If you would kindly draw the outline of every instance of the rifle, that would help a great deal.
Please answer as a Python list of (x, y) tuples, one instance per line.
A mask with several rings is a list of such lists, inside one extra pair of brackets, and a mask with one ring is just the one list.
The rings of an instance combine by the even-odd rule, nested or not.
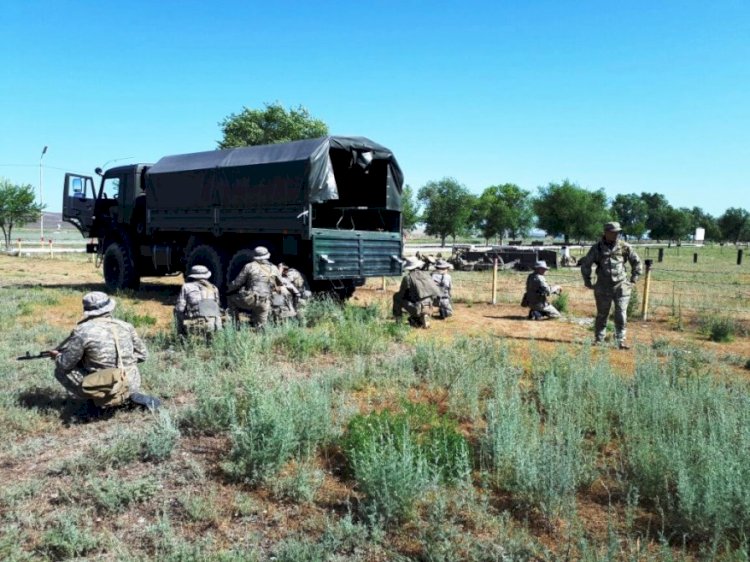
[(33, 360), (52, 357), (53, 356), (52, 351), (40, 351), (37, 355), (33, 355), (28, 350), (24, 355), (17, 357), (16, 360), (20, 361)]

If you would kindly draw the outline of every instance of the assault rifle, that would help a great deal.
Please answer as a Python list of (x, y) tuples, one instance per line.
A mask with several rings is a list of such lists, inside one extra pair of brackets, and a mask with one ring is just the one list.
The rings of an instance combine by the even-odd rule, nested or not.
[(24, 355), (17, 357), (16, 360), (20, 361), (33, 360), (52, 357), (53, 355), (52, 351), (42, 351), (35, 355), (33, 355), (28, 350)]

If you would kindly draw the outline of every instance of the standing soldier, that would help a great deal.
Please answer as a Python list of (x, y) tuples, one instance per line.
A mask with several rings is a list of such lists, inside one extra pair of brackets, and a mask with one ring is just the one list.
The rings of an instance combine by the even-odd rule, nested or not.
[(188, 281), (183, 285), (174, 310), (178, 333), (185, 336), (190, 333), (208, 335), (222, 328), (222, 322), (218, 288), (208, 281), (211, 275), (210, 269), (201, 265), (194, 265), (187, 276)]
[(526, 284), (526, 290), (523, 301), (529, 309), (529, 319), (537, 320), (546, 317), (553, 319), (560, 318), (561, 314), (553, 305), (548, 302), (548, 297), (554, 294), (560, 294), (562, 290), (560, 286), (550, 286), (545, 279), (545, 274), (549, 269), (545, 260), (535, 261), (534, 272), (527, 277)]
[(435, 265), (436, 271), (432, 274), (432, 278), (440, 291), (440, 295), (437, 301), (439, 309), (439, 318), (444, 319), (453, 315), (452, 302), (451, 303), (452, 280), (450, 274), (447, 272), (450, 266), (444, 259), (438, 259)]
[(66, 340), (49, 353), (55, 364), (55, 377), (61, 385), (73, 395), (82, 399), (93, 399), (91, 378), (98, 379), (100, 396), (94, 400), (98, 406), (107, 407), (120, 405), (129, 401), (149, 408), (158, 408), (161, 402), (157, 399), (140, 393), (141, 378), (137, 364), (147, 359), (147, 350), (131, 324), (113, 318), (111, 314), (115, 307), (116, 302), (103, 292), (90, 292), (83, 297), (83, 317)]
[(228, 305), (236, 319), (242, 311), (249, 312), (253, 326), (261, 328), (266, 324), (271, 310), (271, 297), (282, 284), (281, 276), (277, 267), (270, 260), (270, 252), (264, 246), (259, 246), (254, 249), (254, 260), (245, 265), (239, 274), (227, 287)]
[[(617, 342), (620, 349), (629, 349), (626, 340), (627, 309), (632, 289), (642, 272), (641, 260), (631, 246), (620, 239), (621, 228), (618, 222), (605, 223), (603, 238), (590, 248), (586, 256), (580, 260), (581, 270), (585, 286), (594, 290), (597, 309), (595, 324), (595, 344), (603, 343), (606, 330), (606, 324), (613, 301), (615, 309), (614, 318)], [(595, 285), (591, 279), (593, 265), (597, 265), (596, 272), (597, 277)], [(625, 263), (630, 263), (631, 272), (629, 281)]]
[(278, 265), (284, 283), (292, 294), (293, 300), (293, 305), (296, 311), (297, 316), (301, 323), (304, 323), (304, 311), (312, 295), (309, 285), (304, 275), (299, 271), (282, 262)]
[(409, 257), (404, 267), (406, 271), (399, 290), (393, 297), (393, 315), (397, 320), (401, 318), (402, 311), (406, 310), (409, 315), (409, 324), (414, 327), (428, 328), (433, 299), (440, 297), (440, 291), (428, 273), (422, 270), (424, 263), (415, 257)]

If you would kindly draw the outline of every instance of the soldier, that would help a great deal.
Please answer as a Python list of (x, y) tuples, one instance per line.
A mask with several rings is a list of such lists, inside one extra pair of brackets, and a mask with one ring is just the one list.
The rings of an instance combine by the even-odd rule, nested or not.
[(227, 287), (228, 303), (230, 309), (236, 318), (240, 312), (249, 312), (254, 327), (262, 328), (267, 322), (271, 307), (271, 298), (273, 293), (277, 293), (282, 284), (281, 276), (277, 267), (270, 260), (270, 254), (266, 247), (259, 246), (254, 249), (254, 260), (245, 265), (239, 274)]
[(393, 315), (397, 320), (401, 318), (402, 311), (406, 310), (409, 315), (409, 324), (414, 327), (428, 328), (433, 299), (440, 297), (440, 291), (428, 273), (420, 269), (425, 265), (415, 257), (409, 257), (404, 267), (407, 273), (403, 278), (399, 291), (393, 295)]
[(437, 300), (437, 304), (439, 309), (439, 318), (444, 319), (453, 315), (452, 302), (451, 303), (452, 280), (450, 274), (447, 272), (450, 266), (444, 259), (438, 259), (435, 265), (436, 271), (432, 274), (432, 278), (440, 291), (440, 295)]
[(222, 322), (218, 288), (208, 281), (211, 275), (210, 269), (201, 265), (194, 265), (187, 276), (188, 280), (183, 286), (174, 309), (178, 333), (184, 335), (191, 333), (208, 336), (215, 331), (222, 329)]
[[(641, 260), (631, 246), (620, 239), (621, 228), (618, 222), (605, 223), (603, 238), (590, 248), (586, 256), (580, 260), (581, 270), (585, 286), (594, 290), (597, 309), (595, 324), (595, 343), (598, 344), (604, 341), (607, 321), (613, 300), (615, 308), (614, 318), (617, 342), (620, 349), (629, 349), (626, 339), (627, 308), (632, 289), (642, 272)], [(597, 277), (595, 286), (591, 281), (592, 265), (597, 265), (596, 273)], [(625, 264), (630, 263), (631, 272), (629, 281)]]
[(304, 323), (304, 313), (312, 294), (311, 290), (305, 277), (302, 273), (282, 262), (278, 265), (283, 281), (285, 285), (291, 293), (293, 301), (293, 306), (296, 311), (297, 316), (301, 323)]
[(94, 373), (110, 369), (121, 368), (125, 373), (125, 387), (119, 393), (120, 400), (106, 405), (115, 405), (129, 401), (150, 408), (158, 408), (161, 402), (157, 399), (140, 393), (141, 378), (137, 364), (147, 359), (147, 350), (131, 324), (112, 318), (111, 313), (115, 307), (116, 302), (103, 292), (90, 292), (83, 297), (83, 318), (69, 336), (56, 349), (51, 351), (51, 357), (55, 362), (55, 377), (65, 389), (75, 396), (84, 399), (91, 397), (84, 392), (84, 378)]
[(553, 319), (560, 318), (561, 314), (553, 305), (548, 302), (548, 297), (554, 294), (560, 294), (562, 290), (560, 286), (550, 286), (545, 279), (545, 275), (549, 268), (545, 260), (537, 260), (534, 266), (534, 272), (527, 277), (526, 284), (526, 291), (523, 300), (529, 309), (529, 319), (537, 320), (547, 317)]

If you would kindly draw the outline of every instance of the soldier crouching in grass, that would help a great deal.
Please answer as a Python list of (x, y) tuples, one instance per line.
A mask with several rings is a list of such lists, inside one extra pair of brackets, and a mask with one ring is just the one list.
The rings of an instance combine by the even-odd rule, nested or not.
[(534, 320), (539, 320), (545, 318), (555, 319), (560, 318), (561, 314), (553, 305), (548, 302), (548, 297), (554, 294), (560, 294), (562, 290), (560, 286), (550, 286), (545, 279), (545, 275), (549, 268), (545, 260), (535, 261), (534, 272), (527, 277), (525, 294), (523, 298), (523, 304), (529, 308), (529, 319)]
[(117, 303), (103, 292), (90, 292), (83, 297), (83, 318), (65, 341), (49, 353), (55, 364), (55, 377), (61, 385), (73, 395), (82, 399), (92, 399), (97, 406), (104, 407), (118, 406), (130, 402), (153, 409), (158, 408), (161, 402), (157, 399), (140, 393), (141, 377), (137, 364), (147, 359), (147, 350), (132, 325), (124, 321), (115, 319), (111, 315)]
[(178, 334), (183, 335), (194, 334), (209, 337), (214, 332), (223, 328), (221, 315), (220, 301), (218, 288), (208, 281), (211, 275), (210, 269), (201, 265), (194, 265), (187, 276), (188, 281), (183, 285), (174, 310)]
[[(620, 239), (621, 228), (618, 222), (605, 223), (603, 238), (590, 248), (586, 256), (579, 261), (585, 286), (594, 291), (597, 310), (595, 322), (595, 345), (604, 342), (607, 321), (613, 302), (615, 310), (614, 318), (617, 344), (620, 349), (629, 349), (626, 340), (627, 309), (632, 289), (642, 272), (641, 260), (631, 246)], [(596, 283), (591, 283), (592, 265), (596, 265)], [(631, 271), (629, 281), (625, 263), (630, 264)]]
[(421, 270), (424, 263), (415, 257), (409, 257), (404, 267), (406, 271), (399, 290), (393, 297), (393, 315), (396, 320), (400, 319), (404, 309), (409, 315), (409, 324), (414, 327), (428, 328), (431, 314), (432, 304), (435, 299), (440, 297), (440, 291), (428, 272)]

